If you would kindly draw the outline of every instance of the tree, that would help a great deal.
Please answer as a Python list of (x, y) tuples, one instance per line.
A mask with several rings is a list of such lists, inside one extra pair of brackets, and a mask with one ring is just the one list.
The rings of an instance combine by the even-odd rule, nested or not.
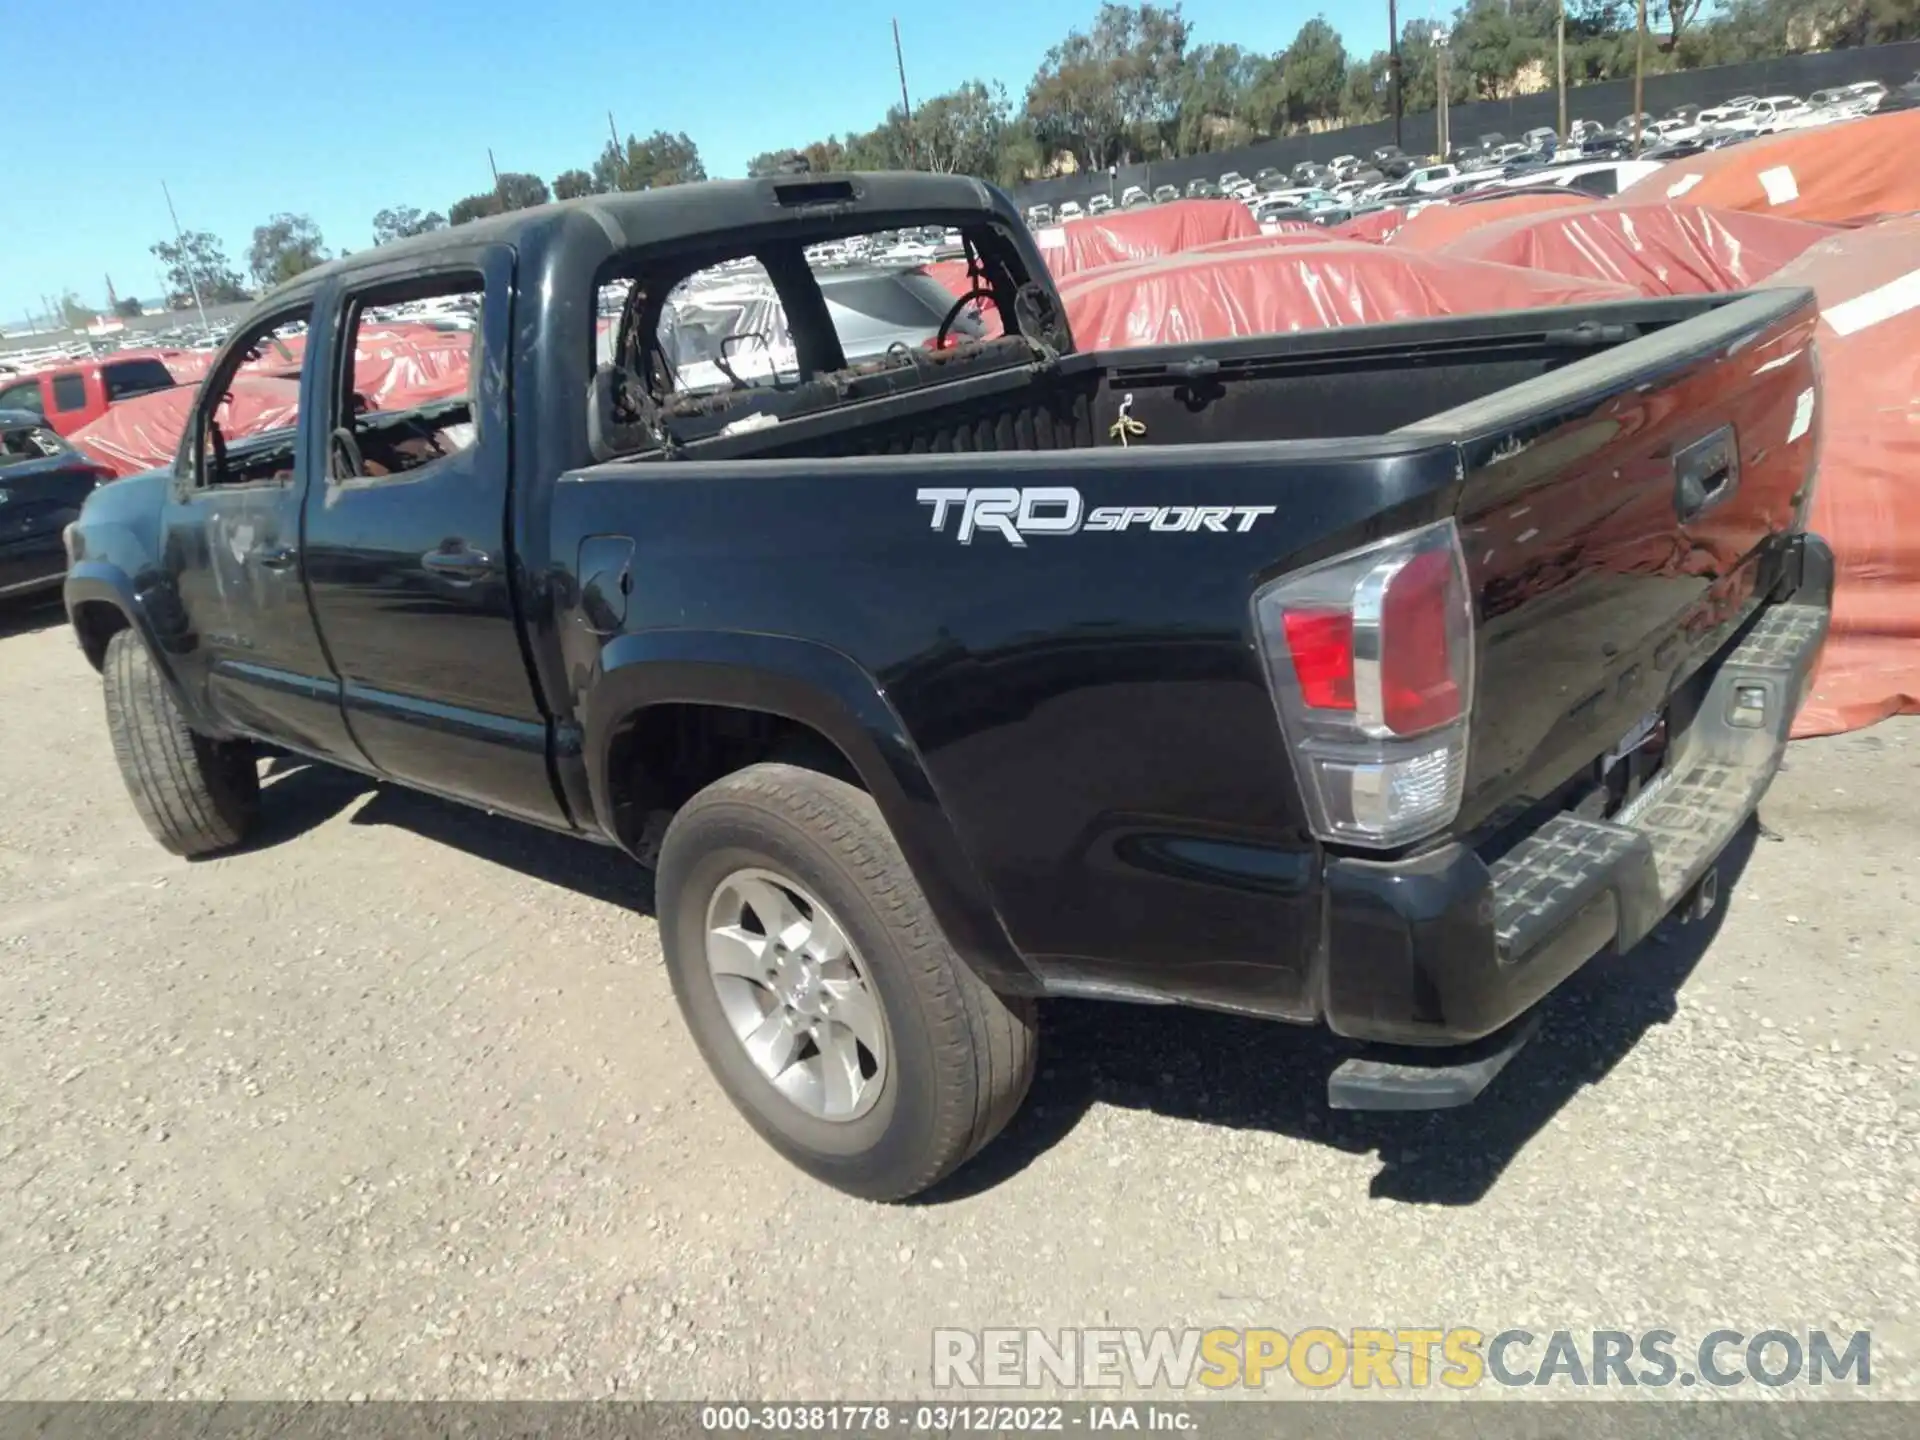
[(500, 172), (494, 189), (465, 197), (450, 206), (447, 217), (449, 225), (457, 226), (481, 218), (534, 207), (548, 203), (551, 197), (547, 184), (536, 175), (523, 172)]
[(939, 173), (964, 174), (991, 180), (998, 179), (1000, 154), (1011, 120), (1011, 107), (1003, 88), (974, 79), (949, 92), (924, 101), (911, 123), (914, 167)]
[[(1422, 18), (1408, 21), (1402, 28), (1401, 65), (1403, 110), (1407, 114), (1435, 110), (1438, 102), (1439, 48), (1436, 42), (1438, 27), (1433, 20)], [(1473, 78), (1455, 37), (1450, 41), (1446, 69), (1450, 105), (1465, 103), (1473, 98)], [(1391, 105), (1390, 88), (1383, 63), (1381, 92), (1383, 109)]]
[(1178, 9), (1144, 3), (1132, 8), (1106, 0), (1088, 32), (1075, 30), (1048, 51), (1027, 92), (1024, 111), (1038, 142), (1047, 152), (1070, 151), (1084, 169), (1103, 169), (1110, 164), (1166, 153), (1173, 145), (1185, 75), (1185, 57), (1190, 28)]
[(549, 203), (552, 197), (547, 184), (537, 175), (521, 172), (501, 172), (498, 177), (496, 189), (501, 211), (512, 211), (532, 208)]
[(1513, 93), (1515, 77), (1530, 63), (1544, 60), (1550, 52), (1545, 36), (1552, 34), (1553, 22), (1509, 5), (1506, 0), (1475, 0), (1459, 14), (1452, 36), (1451, 48), (1463, 71), (1470, 77), (1480, 99), (1500, 99)]
[(448, 222), (450, 226), (459, 226), (480, 218), (503, 213), (505, 208), (498, 191), (490, 190), (465, 197), (453, 203), (448, 210)]
[(563, 172), (554, 178), (552, 190), (556, 200), (569, 200), (592, 194), (600, 193), (600, 188), (591, 174), (585, 170), (574, 168)]
[(76, 293), (70, 290), (62, 294), (58, 303), (59, 314), (62, 321), (68, 328), (76, 330), (87, 328), (97, 317), (97, 312), (80, 301)]
[(322, 263), (326, 258), (321, 233), (311, 217), (284, 212), (273, 215), (267, 223), (255, 228), (249, 254), (249, 269), (256, 285), (263, 289), (272, 288)]
[(139, 318), (144, 312), (138, 299), (133, 297), (125, 297), (116, 301), (113, 307), (113, 314), (122, 318)]
[(1364, 124), (1380, 119), (1390, 111), (1390, 98), (1388, 92), (1388, 55), (1382, 50), (1365, 59), (1351, 57), (1344, 81), (1341, 102), (1341, 117), (1345, 124)]
[(1187, 56), (1173, 141), (1177, 153), (1188, 154), (1231, 148), (1250, 139), (1249, 105), (1256, 85), (1267, 65), (1260, 57), (1233, 44), (1200, 46)]
[(447, 218), (438, 212), (423, 212), (415, 207), (402, 205), (381, 210), (373, 217), (373, 233), (375, 245), (383, 245), (392, 241), (438, 230), (447, 224)]
[(701, 182), (708, 178), (696, 144), (684, 133), (660, 130), (642, 140), (629, 134), (623, 147), (616, 148), (610, 139), (593, 166), (592, 178), (600, 191), (637, 191), (675, 184)]
[(1317, 16), (1305, 23), (1281, 58), (1290, 124), (1310, 126), (1331, 121), (1338, 115), (1346, 79), (1347, 55), (1339, 35), (1324, 17)]
[(165, 269), (170, 292), (166, 300), (170, 308), (178, 309), (193, 304), (196, 281), (201, 302), (211, 304), (231, 303), (247, 298), (239, 275), (231, 266), (218, 239), (211, 232), (191, 231), (171, 242), (157, 242), (149, 248)]
[(830, 137), (824, 141), (812, 142), (800, 152), (806, 158), (811, 172), (818, 173), (848, 169), (845, 148), (839, 140)]
[(1660, 0), (1659, 10), (1663, 11), (1669, 33), (1663, 47), (1670, 50), (1678, 44), (1683, 32), (1696, 20), (1705, 0)]
[(1024, 116), (1014, 116), (1003, 133), (997, 165), (996, 183), (1011, 188), (1034, 178), (1043, 172), (1047, 157), (1031, 125)]
[(911, 169), (914, 163), (913, 137), (900, 106), (893, 106), (888, 111), (884, 122), (872, 131), (847, 134), (840, 148), (840, 168), (856, 171)]

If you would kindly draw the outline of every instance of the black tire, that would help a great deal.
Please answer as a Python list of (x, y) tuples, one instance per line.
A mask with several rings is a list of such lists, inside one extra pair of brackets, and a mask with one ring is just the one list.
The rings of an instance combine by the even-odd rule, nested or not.
[(106, 716), (113, 751), (137, 812), (157, 841), (173, 854), (189, 858), (214, 854), (242, 843), (254, 828), (259, 811), (259, 778), (252, 745), (245, 742), (216, 742), (190, 730), (145, 645), (131, 630), (121, 630), (108, 643), (103, 670)]
[[(676, 815), (662, 843), (656, 890), (663, 949), (676, 998), (702, 1055), (735, 1106), (771, 1145), (794, 1164), (831, 1186), (860, 1197), (891, 1202), (911, 1197), (944, 1178), (993, 1138), (1015, 1114), (1033, 1078), (1036, 1033), (1033, 1002), (999, 995), (980, 981), (948, 944), (871, 797), (853, 785), (813, 770), (768, 762), (731, 774), (698, 793)], [(814, 1118), (787, 1099), (760, 1073), (725, 1018), (705, 954), (709, 901), (727, 876), (749, 867), (785, 876), (825, 904), (844, 928), (880, 1001), (888, 1032), (889, 1060), (879, 1097), (867, 1113), (846, 1122)]]

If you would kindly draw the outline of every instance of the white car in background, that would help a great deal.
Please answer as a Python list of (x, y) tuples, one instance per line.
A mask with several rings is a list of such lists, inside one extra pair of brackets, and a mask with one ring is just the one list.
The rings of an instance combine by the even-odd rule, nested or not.
[(1644, 160), (1605, 160), (1532, 171), (1516, 176), (1492, 182), (1488, 189), (1512, 189), (1550, 187), (1577, 190), (1603, 198), (1613, 196), (1664, 167), (1661, 162)]
[(1684, 130), (1668, 136), (1669, 140), (1688, 139), (1698, 135), (1712, 135), (1732, 133), (1732, 128), (1745, 117), (1751, 108), (1751, 104), (1728, 102), (1697, 112), (1691, 131)]
[(879, 253), (878, 259), (889, 264), (916, 265), (931, 263), (940, 257), (938, 247), (923, 240), (909, 238), (900, 240)]
[(1742, 115), (1722, 128), (1726, 131), (1759, 135), (1793, 127), (1814, 113), (1806, 101), (1799, 96), (1779, 95), (1760, 99)]
[(1407, 175), (1403, 183), (1414, 193), (1425, 194), (1437, 192), (1460, 178), (1461, 172), (1457, 166), (1450, 164), (1438, 164), (1414, 170)]
[(1857, 98), (1851, 93), (1863, 87), (1845, 86), (1813, 91), (1806, 99), (1811, 112), (1810, 123), (1826, 123), (1870, 113), (1884, 97), (1885, 87), (1875, 82), (1867, 82), (1871, 90)]
[(1285, 210), (1298, 210), (1310, 215), (1332, 210), (1345, 210), (1347, 205), (1337, 195), (1319, 187), (1294, 187), (1259, 193), (1249, 204), (1257, 219), (1269, 212)]
[(1062, 223), (1071, 220), (1082, 218), (1085, 213), (1082, 206), (1078, 202), (1068, 201), (1059, 206), (1057, 212), (1057, 220)]
[(1842, 118), (1850, 118), (1875, 113), (1890, 93), (1886, 85), (1877, 81), (1868, 81), (1845, 86), (1832, 93), (1835, 97), (1828, 105)]

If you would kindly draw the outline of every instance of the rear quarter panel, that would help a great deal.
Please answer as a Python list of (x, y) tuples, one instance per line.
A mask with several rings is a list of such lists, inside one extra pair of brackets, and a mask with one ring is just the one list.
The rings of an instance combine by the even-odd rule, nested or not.
[[(568, 475), (553, 490), (554, 563), (568, 566), (588, 536), (626, 535), (635, 546), (625, 637), (687, 632), (797, 636), (849, 658), (897, 718), (938, 805), (887, 814), (892, 825), (949, 824), (1011, 945), (1048, 978), (1150, 996), (1163, 992), (1301, 1018), (1312, 1013), (1311, 973), (1319, 931), (1316, 847), (1307, 833), (1251, 628), (1250, 595), (1270, 575), (1450, 512), (1457, 465), (1449, 448), (1387, 440), (1236, 446), (609, 466)], [(937, 531), (923, 489), (1073, 486), (1088, 516), (1101, 507), (1271, 507), (1246, 530), (1031, 534), (1020, 547), (987, 530), (960, 544), (954, 512)], [(575, 712), (586, 711), (608, 654), (624, 643), (589, 634), (572, 610), (561, 624)], [(588, 760), (605, 740), (588, 731)]]

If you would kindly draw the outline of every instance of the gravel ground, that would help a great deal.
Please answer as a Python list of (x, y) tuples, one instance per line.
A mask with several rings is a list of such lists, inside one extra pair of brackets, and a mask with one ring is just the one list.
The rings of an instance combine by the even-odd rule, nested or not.
[(1332, 1115), (1319, 1098), (1328, 1054), (1311, 1034), (1202, 1014), (1059, 1003), (1045, 1011), (1042, 1069), (1025, 1112), (1002, 1141), (925, 1205), (873, 1208), (817, 1186), (772, 1158), (709, 1082), (672, 1008), (643, 874), (602, 851), (311, 767), (270, 778), (268, 835), (248, 854), (187, 866), (151, 844), (125, 798), (106, 743), (98, 688), (54, 611), (0, 615), (0, 950), (8, 979), (0, 1042), (0, 1397), (904, 1397), (928, 1393), (933, 1326), (1466, 1325), (1498, 1329), (1872, 1329), (1874, 1393), (1920, 1395), (1920, 855), (1912, 806), (1920, 775), (1920, 721), (1799, 746), (1732, 862), (1737, 878), (1720, 915), (1585, 971), (1554, 1000), (1544, 1034), (1473, 1109), (1418, 1118)]

